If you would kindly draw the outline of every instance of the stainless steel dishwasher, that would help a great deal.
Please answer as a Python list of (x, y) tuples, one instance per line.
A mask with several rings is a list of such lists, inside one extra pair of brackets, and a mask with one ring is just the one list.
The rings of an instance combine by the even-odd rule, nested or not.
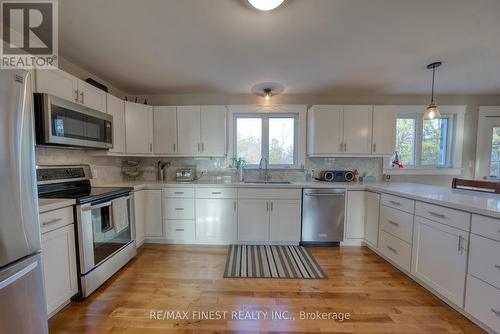
[(339, 241), (343, 241), (344, 233), (345, 207), (345, 189), (303, 189), (303, 200), (301, 245), (317, 245), (334, 246), (339, 245)]

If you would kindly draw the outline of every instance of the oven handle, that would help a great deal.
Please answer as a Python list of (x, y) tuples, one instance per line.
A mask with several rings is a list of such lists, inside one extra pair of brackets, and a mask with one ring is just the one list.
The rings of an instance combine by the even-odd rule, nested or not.
[(110, 206), (112, 205), (112, 201), (107, 201), (109, 202), (102, 203), (97, 205), (86, 207), (81, 208), (81, 211), (90, 211), (101, 208)]

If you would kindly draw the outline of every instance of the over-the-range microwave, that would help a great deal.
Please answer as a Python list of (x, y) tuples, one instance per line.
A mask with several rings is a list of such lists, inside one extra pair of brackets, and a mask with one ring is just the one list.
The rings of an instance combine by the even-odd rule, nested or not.
[(56, 145), (74, 147), (79, 147), (101, 149), (109, 149), (113, 147), (113, 116), (49, 94), (34, 93), (34, 105), (36, 140), (38, 145)]

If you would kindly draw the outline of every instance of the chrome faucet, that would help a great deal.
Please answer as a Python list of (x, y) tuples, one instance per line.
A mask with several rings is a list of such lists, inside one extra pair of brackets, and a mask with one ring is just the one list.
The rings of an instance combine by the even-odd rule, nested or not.
[(266, 157), (262, 157), (259, 164), (260, 176), (260, 178), (266, 181), (271, 179), (271, 175), (269, 175), (268, 168), (268, 160)]

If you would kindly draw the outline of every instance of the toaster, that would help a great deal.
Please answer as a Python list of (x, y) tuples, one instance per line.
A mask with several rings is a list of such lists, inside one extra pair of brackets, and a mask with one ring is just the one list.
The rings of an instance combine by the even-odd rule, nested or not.
[(350, 182), (354, 180), (354, 174), (352, 171), (338, 170), (330, 170), (328, 171), (324, 171), (320, 172), (319, 177), (320, 181), (333, 182)]
[(195, 181), (196, 179), (196, 168), (181, 168), (176, 170), (176, 182), (188, 182)]

